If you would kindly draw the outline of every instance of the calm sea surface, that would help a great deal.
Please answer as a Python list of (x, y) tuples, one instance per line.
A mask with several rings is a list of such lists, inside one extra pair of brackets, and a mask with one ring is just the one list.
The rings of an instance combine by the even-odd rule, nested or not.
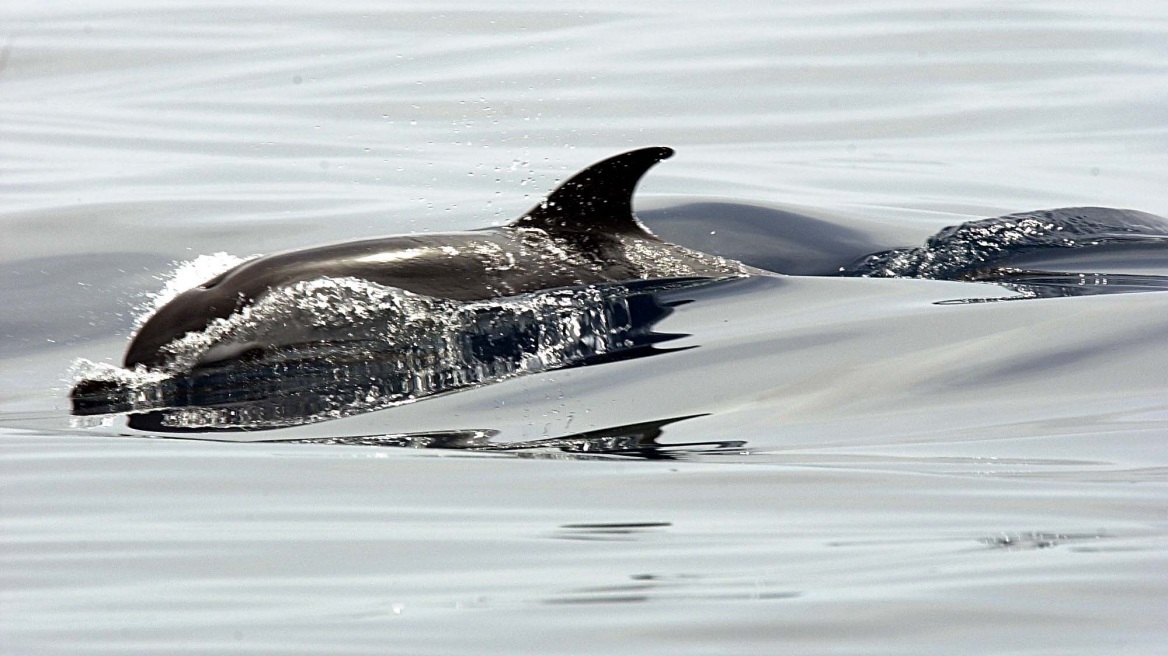
[[(1163, 654), (1168, 636), (1168, 294), (1150, 293), (976, 303), (943, 302), (1010, 295), (998, 286), (915, 280), (794, 277), (733, 282), (702, 293), (659, 323), (680, 349), (660, 356), (526, 376), (385, 410), (289, 430), (175, 440), (69, 419), (70, 368), (78, 358), (117, 363), (144, 302), (182, 262), (220, 252), (241, 256), (364, 237), (497, 226), (521, 214), (568, 174), (633, 146), (670, 145), (679, 153), (647, 176), (636, 196), (642, 210), (711, 201), (813, 209), (891, 246), (913, 245), (946, 225), (1023, 210), (1082, 205), (1132, 208), (1168, 217), (1168, 5), (1154, 2), (689, 2), (481, 3), (15, 2), (0, 9), (0, 654), (38, 654)], [(263, 441), (488, 430), (507, 452)], [(630, 426), (656, 427), (652, 458), (564, 449), (554, 438)]]

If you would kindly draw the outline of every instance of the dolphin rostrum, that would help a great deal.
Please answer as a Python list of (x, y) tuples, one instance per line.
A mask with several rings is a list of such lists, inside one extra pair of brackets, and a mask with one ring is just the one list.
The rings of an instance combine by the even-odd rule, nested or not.
[[(523, 294), (547, 289), (602, 283), (664, 278), (737, 276), (760, 272), (741, 263), (667, 243), (650, 233), (632, 212), (632, 195), (637, 182), (654, 164), (674, 154), (668, 147), (650, 147), (623, 153), (597, 163), (576, 174), (523, 216), (506, 226), (464, 232), (387, 237), (298, 250), (261, 257), (243, 263), (178, 296), (157, 310), (137, 331), (124, 358), (125, 366), (164, 367), (170, 358), (166, 346), (187, 333), (206, 329), (213, 321), (231, 316), (275, 289), (319, 278), (355, 278), (421, 295), (458, 301), (473, 301)], [(229, 358), (236, 352), (219, 350)]]

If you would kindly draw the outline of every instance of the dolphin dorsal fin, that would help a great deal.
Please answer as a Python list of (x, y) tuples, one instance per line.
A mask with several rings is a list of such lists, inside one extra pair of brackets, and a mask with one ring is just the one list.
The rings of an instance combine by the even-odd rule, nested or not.
[(594, 164), (574, 175), (523, 216), (512, 223), (511, 227), (540, 229), (554, 236), (588, 235), (651, 234), (633, 215), (632, 198), (635, 187), (644, 174), (656, 163), (671, 156), (674, 151), (667, 147), (649, 147), (623, 153)]

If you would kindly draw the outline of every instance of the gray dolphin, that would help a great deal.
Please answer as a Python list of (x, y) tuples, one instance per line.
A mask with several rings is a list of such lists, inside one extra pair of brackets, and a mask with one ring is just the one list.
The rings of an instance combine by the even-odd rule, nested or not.
[(649, 232), (632, 213), (632, 195), (638, 181), (654, 164), (674, 154), (668, 147), (648, 147), (624, 153), (596, 163), (571, 177), (534, 208), (507, 226), (465, 232), (387, 237), (279, 253), (250, 260), (178, 296), (159, 309), (137, 330), (124, 359), (125, 366), (161, 367), (170, 359), (165, 347), (188, 332), (205, 330), (214, 320), (229, 317), (276, 288), (319, 278), (356, 278), (418, 294), (458, 301), (476, 301), (562, 287), (657, 278), (714, 277), (762, 273), (741, 263), (667, 243)]
[[(920, 247), (889, 248), (877, 238), (828, 220), (786, 210), (706, 201), (648, 213), (644, 216), (670, 243), (654, 235), (632, 212), (632, 195), (639, 180), (652, 166), (674, 154), (668, 147), (649, 147), (624, 153), (596, 163), (571, 177), (534, 208), (507, 226), (465, 232), (387, 237), (287, 252), (253, 259), (177, 296), (151, 316), (134, 336), (124, 360), (125, 366), (163, 367), (173, 358), (166, 346), (188, 333), (206, 329), (214, 320), (230, 317), (274, 290), (320, 278), (356, 278), (422, 295), (458, 301), (477, 301), (570, 286), (653, 279), (785, 274), (878, 277), (910, 277), (1003, 283), (1062, 281), (1060, 271), (1083, 271), (1091, 265), (1117, 265), (1099, 258), (1120, 258), (1124, 271), (1137, 263), (1163, 269), (1168, 225), (1162, 218), (1140, 212), (1107, 208), (1061, 208), (968, 222), (942, 230)], [(1136, 285), (1142, 289), (1168, 288), (1158, 268), (1155, 275), (1111, 276), (1108, 290)], [(222, 344), (202, 355), (201, 362), (233, 357), (261, 344)], [(295, 325), (276, 329), (279, 347), (307, 339)], [(1052, 294), (1084, 293), (1060, 282)], [(709, 217), (718, 216), (717, 236), (709, 228)]]

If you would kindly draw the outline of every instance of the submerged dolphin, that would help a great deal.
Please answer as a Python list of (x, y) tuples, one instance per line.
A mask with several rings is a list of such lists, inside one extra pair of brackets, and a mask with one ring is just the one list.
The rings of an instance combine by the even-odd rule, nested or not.
[[(205, 330), (214, 320), (226, 318), (259, 300), (267, 292), (299, 282), (323, 278), (355, 278), (427, 296), (460, 301), (476, 301), (562, 287), (646, 279), (738, 275), (760, 272), (740, 263), (667, 243), (650, 233), (633, 214), (631, 198), (636, 184), (650, 167), (674, 154), (670, 148), (654, 147), (630, 151), (596, 163), (573, 176), (530, 211), (507, 226), (466, 232), (388, 237), (286, 252), (250, 260), (172, 299), (145, 322), (134, 336), (124, 360), (125, 366), (163, 367), (171, 357), (165, 347), (189, 332)], [(218, 350), (213, 359), (231, 357), (258, 345), (245, 344)], [(295, 327), (289, 327), (290, 339), (294, 339)]]

